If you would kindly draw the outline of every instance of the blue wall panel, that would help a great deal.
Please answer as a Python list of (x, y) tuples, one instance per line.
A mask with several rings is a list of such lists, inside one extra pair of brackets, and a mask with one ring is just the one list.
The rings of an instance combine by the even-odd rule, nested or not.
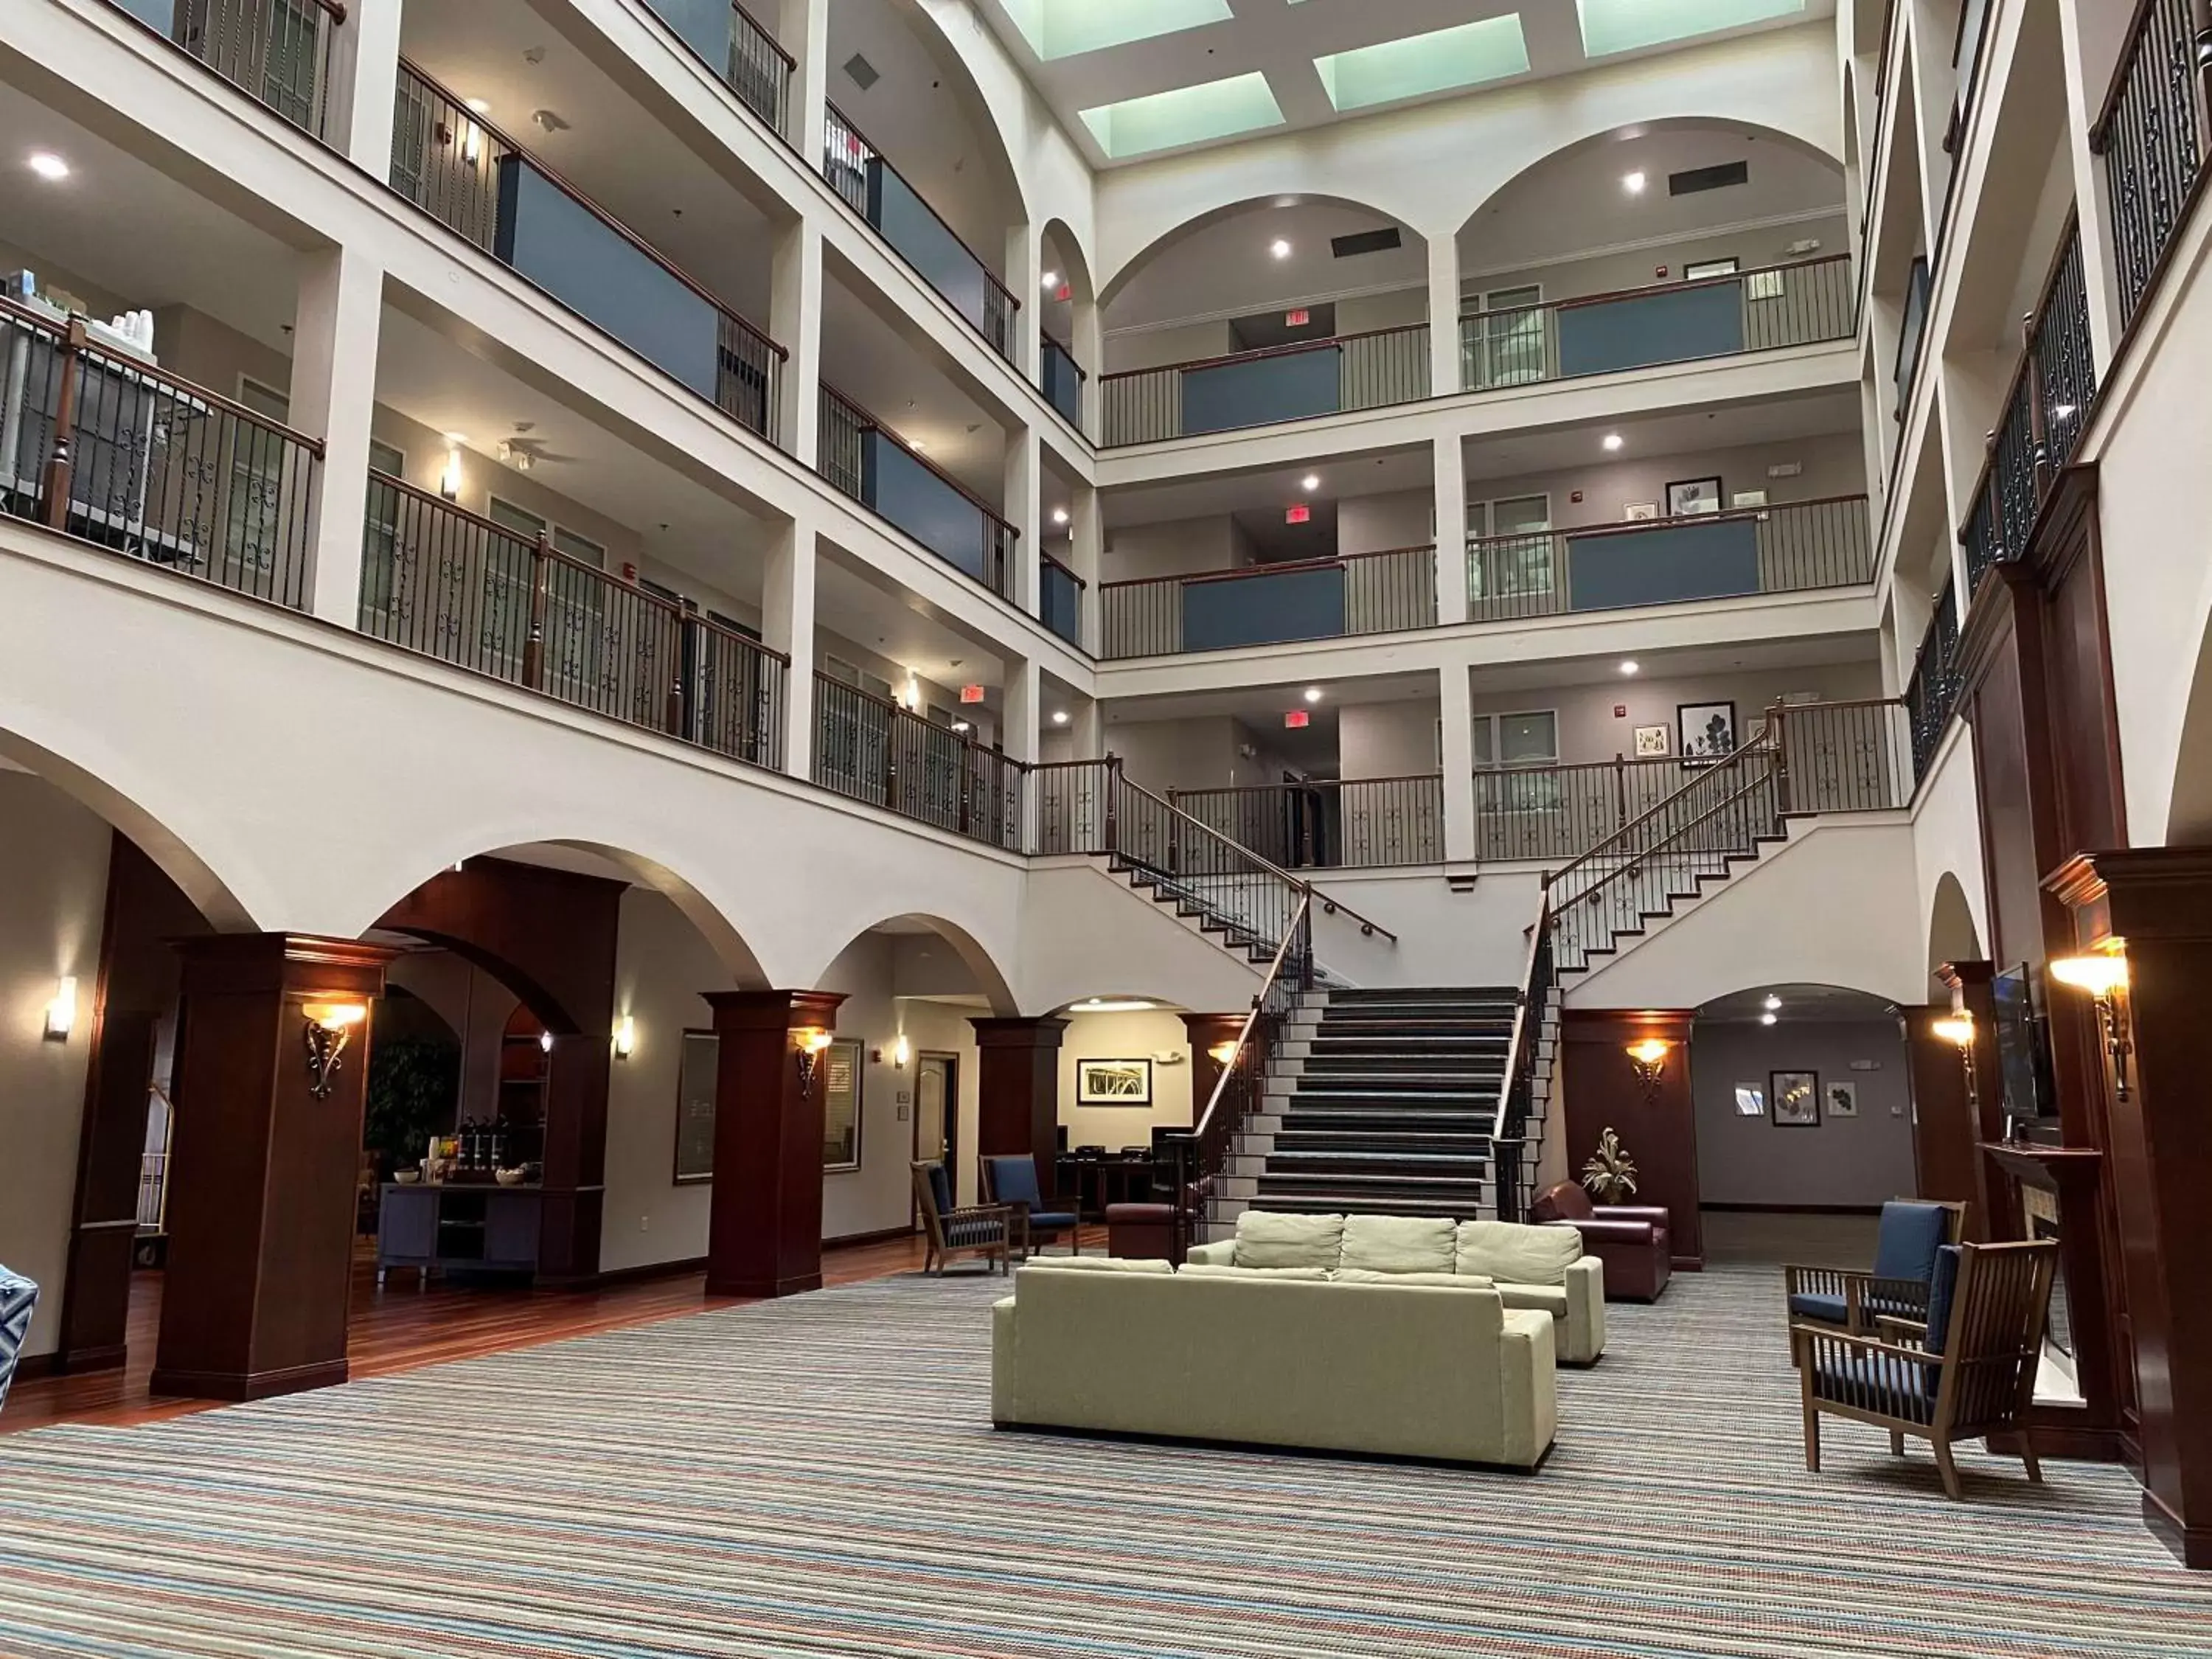
[(1041, 570), (1040, 599), (1040, 618), (1048, 628), (1071, 643), (1080, 643), (1079, 612), (1081, 589), (1074, 578), (1054, 565), (1043, 564)]
[(733, 15), (730, 0), (646, 0), (648, 6), (720, 75), (728, 73)]
[(1760, 588), (1757, 519), (1745, 516), (1702, 523), (1692, 521), (1650, 530), (1568, 537), (1569, 609), (1577, 611), (1756, 593)]
[(1345, 574), (1342, 566), (1333, 565), (1241, 576), (1234, 580), (1188, 582), (1182, 587), (1182, 649), (1192, 651), (1340, 636), (1346, 629)]
[(167, 37), (174, 38), (175, 0), (120, 0), (123, 9)]
[(526, 278), (710, 400), (717, 396), (720, 317), (716, 308), (557, 187), (522, 157), (512, 154), (501, 161), (499, 215), (495, 252)]
[(992, 585), (992, 524), (981, 509), (914, 457), (903, 446), (872, 428), (863, 437), (863, 499), (882, 515), (942, 558), (988, 585)]
[(1646, 296), (1561, 308), (1557, 314), (1560, 375), (1588, 374), (1738, 352), (1744, 349), (1741, 282), (1720, 282), (1696, 286), (1659, 289)]
[(875, 159), (868, 167), (869, 217), (888, 240), (918, 270), (926, 281), (980, 328), (987, 328), (985, 299), (988, 282), (986, 273), (965, 246), (896, 172)]
[(1080, 428), (1082, 418), (1083, 378), (1073, 358), (1048, 338), (1041, 342), (1041, 387), (1048, 401), (1072, 424)]
[(1185, 371), (1181, 374), (1183, 434), (1231, 430), (1267, 422), (1337, 412), (1340, 407), (1340, 352), (1334, 347), (1277, 355)]

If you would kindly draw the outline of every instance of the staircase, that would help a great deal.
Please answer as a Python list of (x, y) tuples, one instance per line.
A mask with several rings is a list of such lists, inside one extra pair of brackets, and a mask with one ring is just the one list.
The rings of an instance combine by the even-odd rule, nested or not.
[(1308, 994), (1285, 1022), (1258, 1104), (1237, 1137), (1212, 1206), (1212, 1222), (1229, 1222), (1245, 1207), (1293, 1212), (1352, 1212), (1462, 1218), (1496, 1213), (1493, 1140), (1514, 1028), (1517, 993), (1511, 987), (1321, 990)]

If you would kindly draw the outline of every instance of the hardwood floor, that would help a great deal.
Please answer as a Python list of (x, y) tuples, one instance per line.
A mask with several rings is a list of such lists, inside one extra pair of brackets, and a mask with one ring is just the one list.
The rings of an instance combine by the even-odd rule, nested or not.
[[(588, 1291), (452, 1285), (438, 1279), (420, 1289), (410, 1273), (395, 1273), (389, 1285), (378, 1289), (370, 1256), (356, 1260), (349, 1326), (349, 1360), (352, 1377), (368, 1377), (734, 1305), (742, 1298), (707, 1297), (702, 1271), (628, 1282)], [(0, 1434), (64, 1423), (123, 1426), (214, 1408), (223, 1402), (153, 1396), (149, 1387), (160, 1319), (161, 1275), (143, 1271), (134, 1278), (125, 1366), (91, 1375), (18, 1378), (0, 1415)], [(836, 1286), (921, 1269), (924, 1257), (922, 1240), (916, 1237), (830, 1249), (823, 1255), (823, 1280)], [(1104, 1229), (1085, 1228), (1085, 1249), (1104, 1249)]]

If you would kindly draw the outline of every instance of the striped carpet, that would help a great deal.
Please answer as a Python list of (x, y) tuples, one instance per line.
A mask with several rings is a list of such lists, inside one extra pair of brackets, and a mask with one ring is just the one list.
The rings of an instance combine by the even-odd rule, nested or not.
[(1595, 1371), (1563, 1371), (1560, 1445), (1538, 1477), (995, 1433), (988, 1425), (988, 1283), (891, 1279), (129, 1429), (64, 1427), (0, 1439), (0, 1655), (277, 1659), (795, 1655), (1160, 1656), (1501, 1655), (1692, 1659), (1974, 1655), (2196, 1659), (2212, 1652), (2212, 1580), (2191, 1580), (2139, 1525), (2135, 1487), (2119, 1468), (2057, 1462), (2039, 1491), (2011, 1463), (1967, 1454), (1968, 1505), (1947, 1504), (1924, 1450), (1899, 1464), (1875, 1431), (1833, 1427), (1826, 1475), (1803, 1473), (1774, 1270), (1735, 1267), (1678, 1279), (1660, 1308), (1614, 1307), (1611, 1353)]

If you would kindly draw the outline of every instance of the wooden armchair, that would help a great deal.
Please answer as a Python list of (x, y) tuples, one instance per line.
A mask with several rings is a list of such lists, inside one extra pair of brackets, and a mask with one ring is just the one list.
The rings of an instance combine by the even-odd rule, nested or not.
[(1965, 1206), (1950, 1201), (1894, 1200), (1883, 1206), (1874, 1265), (1869, 1272), (1796, 1265), (1784, 1267), (1790, 1324), (1809, 1323), (1862, 1335), (1873, 1331), (1882, 1318), (1925, 1322), (1931, 1279), (1940, 1248), (1960, 1243)]
[(996, 1261), (1002, 1274), (1010, 1272), (1010, 1264), (1018, 1254), (1026, 1254), (1027, 1238), (1023, 1216), (1012, 1206), (996, 1205), (955, 1207), (949, 1175), (942, 1163), (917, 1161), (911, 1164), (917, 1205), (924, 1226), (926, 1239), (925, 1270), (942, 1277), (946, 1261), (956, 1254), (979, 1254)]
[(2057, 1254), (2055, 1240), (2027, 1243), (1943, 1245), (1940, 1249), (1923, 1322), (1893, 1316), (1881, 1317), (1880, 1336), (1839, 1332), (1805, 1322), (1791, 1327), (1793, 1351), (1801, 1380), (1806, 1467), (1820, 1470), (1820, 1416), (1826, 1413), (1888, 1430), (1893, 1452), (1901, 1455), (1907, 1434), (1929, 1439), (1948, 1498), (1962, 1497), (1951, 1448), (1955, 1442), (2001, 1433), (2015, 1434), (2029, 1480), (2042, 1480), (2028, 1421)]

